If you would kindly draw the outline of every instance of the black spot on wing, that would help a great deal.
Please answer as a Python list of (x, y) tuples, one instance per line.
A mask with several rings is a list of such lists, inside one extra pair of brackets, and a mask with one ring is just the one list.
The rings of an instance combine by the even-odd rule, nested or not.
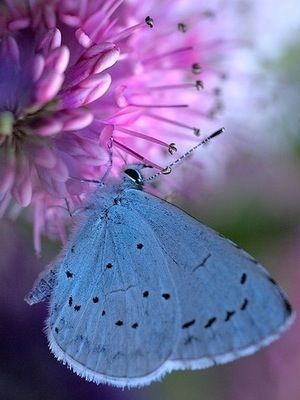
[(277, 286), (277, 282), (271, 277), (268, 278), (268, 279), (272, 284)]
[(138, 327), (138, 323), (136, 322), (134, 323), (130, 326), (134, 329), (136, 329)]
[(245, 273), (244, 272), (241, 276), (240, 280), (240, 284), (243, 284), (241, 285), (245, 284), (245, 283), (247, 279), (247, 274)]
[(56, 326), (55, 328), (55, 331), (58, 335), (59, 331), (59, 330)]
[(69, 298), (69, 299), (68, 303), (70, 307), (71, 307), (73, 303), (73, 299), (71, 295)]
[[(279, 289), (283, 298), (283, 300), (286, 311), (288, 315), (291, 315), (293, 311), (292, 308), (291, 304), (289, 302), (281, 291), (280, 289)], [(276, 281), (271, 277), (268, 277), (268, 280), (274, 285), (278, 287), (278, 285)]]
[(240, 310), (244, 311), (247, 307), (249, 303), (249, 302), (247, 298), (245, 298), (243, 303), (240, 308)]
[(106, 264), (106, 268), (109, 269), (113, 268), (112, 267), (112, 265), (113, 264), (110, 263)]
[(93, 303), (98, 303), (99, 302), (99, 298), (96, 296), (94, 297), (93, 297), (92, 301), (93, 299)]
[(123, 325), (123, 321), (121, 320), (117, 320), (119, 321), (115, 322), (115, 325), (120, 327), (121, 326)]
[(215, 323), (217, 319), (216, 317), (213, 317), (209, 319), (205, 325), (204, 328), (209, 328)]
[(163, 292), (162, 297), (166, 300), (170, 299), (170, 297), (171, 297), (169, 293), (164, 293)]
[(144, 291), (143, 293), (143, 297), (146, 298), (149, 296), (149, 291)]
[(235, 311), (227, 311), (227, 313), (224, 321), (226, 322), (230, 320), (231, 318), (235, 313)]
[(139, 243), (136, 245), (137, 249), (141, 249), (145, 246), (141, 243)]
[(106, 313), (105, 309), (104, 311), (103, 309), (101, 314), (103, 317)]
[(67, 278), (72, 278), (73, 277), (73, 273), (68, 270), (65, 272)]
[(81, 305), (75, 305), (74, 308), (75, 311), (79, 311), (81, 307)]
[(284, 302), (286, 310), (289, 315), (292, 314), (292, 308), (290, 304), (286, 298), (284, 298)]
[(182, 329), (186, 329), (195, 324), (196, 320), (194, 319), (192, 320), (191, 320), (187, 322), (182, 325)]

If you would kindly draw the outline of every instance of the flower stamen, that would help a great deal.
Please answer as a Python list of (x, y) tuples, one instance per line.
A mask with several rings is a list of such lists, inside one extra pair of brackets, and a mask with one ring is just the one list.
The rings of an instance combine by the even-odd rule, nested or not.
[(129, 93), (131, 96), (140, 95), (146, 93), (150, 91), (173, 90), (182, 89), (180, 90), (190, 88), (196, 88), (199, 92), (199, 90), (204, 88), (204, 84), (201, 80), (197, 80), (195, 83), (191, 83), (175, 84), (171, 85), (153, 86), (144, 86), (140, 88), (134, 88), (134, 91)]
[(188, 28), (186, 24), (181, 22), (177, 24), (177, 27), (179, 31), (183, 33), (187, 32)]
[(201, 73), (202, 69), (200, 64), (198, 63), (193, 63), (192, 66), (192, 73), (196, 74), (196, 75)]
[(115, 146), (124, 151), (133, 157), (137, 159), (143, 163), (154, 168), (161, 170), (163, 169), (162, 167), (154, 163), (148, 159), (146, 159), (146, 158), (135, 151), (126, 146), (113, 138), (112, 140)]
[(135, 137), (138, 137), (147, 141), (160, 145), (160, 146), (168, 148), (168, 151), (172, 154), (177, 151), (177, 150), (174, 143), (169, 144), (162, 141), (151, 136), (146, 135), (142, 133), (124, 128), (119, 126), (116, 126), (114, 130), (119, 131)]
[(193, 50), (193, 46), (185, 46), (187, 47), (183, 47), (159, 54), (153, 56), (145, 59), (143, 60), (143, 64), (149, 64), (155, 62), (164, 58), (167, 58), (171, 56), (176, 55), (179, 53), (180, 53)]
[(195, 136), (199, 136), (200, 134), (200, 129), (195, 127), (192, 127), (188, 125), (178, 121), (172, 120), (168, 118), (148, 112), (146, 115), (147, 116), (156, 120), (157, 120), (180, 127), (185, 128), (189, 130), (192, 130)]
[(155, 27), (154, 26), (154, 22), (153, 18), (152, 18), (149, 16), (148, 15), (145, 19), (146, 24), (151, 28)]
[(168, 104), (162, 105), (144, 104), (132, 103), (128, 103), (129, 106), (131, 106), (143, 108), (185, 108), (189, 107), (188, 104)]
[(105, 39), (110, 42), (116, 43), (130, 36), (140, 30), (150, 26), (152, 29), (154, 25), (152, 18), (148, 16), (148, 17), (145, 18), (145, 21), (129, 27)]

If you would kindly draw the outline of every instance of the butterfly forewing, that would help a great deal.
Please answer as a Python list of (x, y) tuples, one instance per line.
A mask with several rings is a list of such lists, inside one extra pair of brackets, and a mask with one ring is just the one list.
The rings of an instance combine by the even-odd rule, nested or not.
[(68, 362), (77, 373), (97, 382), (110, 382), (121, 386), (141, 383), (144, 377), (152, 374), (163, 365), (165, 361), (171, 357), (177, 334), (175, 328), (178, 324), (179, 315), (176, 306), (176, 293), (165, 254), (158, 239), (149, 224), (142, 218), (137, 219), (135, 212), (121, 206), (111, 208), (102, 222), (97, 224), (98, 228), (91, 231), (88, 220), (73, 241), (81, 245), (67, 250), (61, 261), (60, 270), (51, 303), (48, 335), (52, 349), (58, 358)]

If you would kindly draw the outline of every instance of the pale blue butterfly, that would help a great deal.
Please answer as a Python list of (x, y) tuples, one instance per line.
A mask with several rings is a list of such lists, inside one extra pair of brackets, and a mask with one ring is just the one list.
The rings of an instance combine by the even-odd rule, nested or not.
[(142, 386), (160, 378), (167, 372), (180, 369), (198, 369), (224, 363), (252, 353), (274, 341), (293, 321), (292, 309), (284, 293), (259, 263), (236, 245), (169, 203), (143, 191), (144, 178), (141, 173), (142, 164), (125, 168), (122, 181), (99, 186), (82, 211), (76, 230), (58, 258), (39, 278), (33, 289), (26, 299), (30, 305), (50, 298), (50, 315), (47, 321), (47, 333), (50, 349), (58, 359), (67, 364), (77, 373), (88, 380), (98, 383), (107, 383), (120, 387)]

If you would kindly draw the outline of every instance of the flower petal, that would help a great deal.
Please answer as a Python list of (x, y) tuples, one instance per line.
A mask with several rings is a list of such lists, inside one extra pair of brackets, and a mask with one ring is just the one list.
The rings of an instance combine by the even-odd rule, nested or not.
[(49, 54), (46, 59), (46, 67), (49, 69), (53, 69), (58, 73), (62, 74), (65, 70), (69, 62), (70, 54), (69, 50), (66, 46), (56, 47), (53, 51), (52, 50)]
[(48, 170), (47, 172), (51, 178), (58, 182), (64, 182), (69, 178), (69, 174), (68, 169), (65, 164), (61, 159), (57, 158), (57, 161), (54, 167), (53, 168)]
[(78, 109), (69, 110), (63, 114), (63, 131), (79, 130), (84, 128), (91, 124), (93, 120), (94, 116), (93, 116), (92, 112), (87, 109), (82, 108), (78, 108)]
[(6, 192), (10, 190), (14, 182), (15, 176), (15, 172), (14, 163), (9, 161), (6, 157), (0, 168), (0, 192), (2, 195)]
[(34, 59), (33, 64), (33, 82), (35, 82), (39, 80), (44, 70), (45, 64), (45, 60), (43, 56), (41, 54), (37, 54)]
[(63, 122), (59, 119), (55, 118), (55, 116), (51, 116), (53, 117), (45, 117), (42, 119), (35, 121), (31, 124), (31, 127), (34, 132), (35, 135), (42, 136), (53, 136), (57, 134), (62, 131), (63, 126)]
[(11, 31), (15, 31), (23, 29), (28, 28), (30, 24), (30, 18), (26, 17), (18, 19), (11, 21), (8, 25), (8, 29)]
[(81, 45), (86, 48), (87, 48), (94, 44), (94, 43), (86, 33), (80, 28), (79, 28), (75, 31), (75, 35), (80, 45)]
[(89, 103), (96, 100), (104, 94), (108, 89), (111, 83), (111, 76), (105, 73), (94, 75), (81, 82), (77, 88), (70, 90), (65, 91), (61, 96), (61, 108), (76, 108)]
[(27, 166), (22, 171), (20, 167), (18, 172), (16, 176), (16, 181), (14, 186), (12, 190), (12, 194), (14, 198), (22, 207), (26, 207), (30, 204), (32, 197), (32, 185), (29, 167)]
[(39, 103), (43, 104), (53, 99), (58, 92), (62, 85), (64, 79), (63, 75), (53, 70), (49, 70), (44, 72), (44, 73), (40, 79), (37, 83), (35, 94), (35, 100)]
[(2, 46), (4, 46), (6, 51), (6, 55), (4, 56), (10, 57), (15, 63), (19, 64), (20, 58), (20, 50), (18, 45), (14, 37), (8, 35), (6, 39), (5, 36), (2, 40)]
[(33, 159), (34, 163), (45, 168), (52, 168), (56, 165), (57, 161), (57, 158), (52, 150), (44, 145), (44, 146), (40, 145), (40, 146), (36, 145), (31, 147), (31, 155)]
[(119, 50), (114, 44), (106, 43), (108, 44), (94, 46), (86, 52), (83, 55), (80, 61), (71, 67), (67, 70), (63, 88), (65, 90), (75, 86), (92, 75), (100, 73), (115, 64), (119, 57)]
[(62, 38), (61, 32), (58, 28), (54, 28), (54, 29), (49, 30), (41, 40), (37, 47), (37, 51), (41, 51), (41, 52), (45, 53), (52, 49), (54, 49), (61, 46)]

